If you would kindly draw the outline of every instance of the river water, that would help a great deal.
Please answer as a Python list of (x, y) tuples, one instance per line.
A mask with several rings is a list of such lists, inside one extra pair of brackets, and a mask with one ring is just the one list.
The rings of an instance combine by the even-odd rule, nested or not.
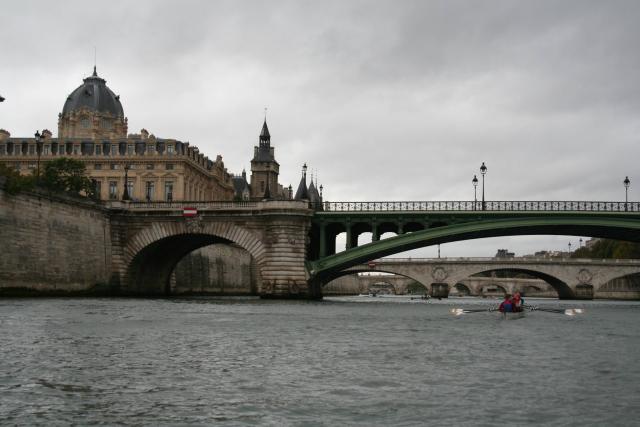
[(521, 320), (502, 321), (496, 313), (477, 313), (455, 317), (448, 312), (452, 307), (489, 308), (495, 301), (460, 298), (427, 302), (401, 297), (344, 297), (315, 302), (288, 302), (238, 298), (140, 299), (0, 299), (0, 424), (5, 425), (263, 425), (291, 426), (486, 425), (638, 425), (640, 421), (640, 302), (526, 301), (544, 307), (584, 307), (581, 317), (534, 311)]

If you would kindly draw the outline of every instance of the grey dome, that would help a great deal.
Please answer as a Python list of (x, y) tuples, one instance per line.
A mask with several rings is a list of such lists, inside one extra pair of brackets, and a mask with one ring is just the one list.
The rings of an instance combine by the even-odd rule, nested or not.
[(117, 117), (124, 117), (123, 109), (118, 96), (113, 93), (106, 85), (106, 81), (98, 76), (95, 68), (92, 76), (83, 79), (84, 83), (72, 92), (68, 97), (65, 103), (62, 112), (62, 116), (77, 110), (83, 107), (86, 107), (93, 111), (104, 113), (110, 113)]

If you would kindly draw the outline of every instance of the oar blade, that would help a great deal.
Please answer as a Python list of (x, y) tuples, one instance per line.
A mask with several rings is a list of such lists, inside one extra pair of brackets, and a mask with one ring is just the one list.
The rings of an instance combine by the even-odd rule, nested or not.
[(489, 312), (494, 311), (496, 310), (492, 308), (490, 309), (470, 309), (458, 308), (454, 308), (449, 311), (454, 315), (459, 316), (463, 314), (477, 313), (484, 312)]

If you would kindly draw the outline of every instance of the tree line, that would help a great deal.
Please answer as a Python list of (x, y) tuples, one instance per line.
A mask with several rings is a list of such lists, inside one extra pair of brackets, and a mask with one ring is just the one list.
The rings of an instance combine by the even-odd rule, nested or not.
[(636, 259), (640, 258), (640, 243), (607, 239), (597, 239), (593, 244), (588, 247), (584, 246), (575, 250), (571, 255), (572, 258), (622, 259)]
[(40, 188), (53, 193), (62, 193), (77, 196), (95, 198), (95, 184), (86, 174), (86, 167), (83, 161), (63, 157), (43, 163), (42, 171), (39, 175), (36, 169), (29, 175), (22, 175), (16, 170), (4, 164), (0, 164), (0, 176), (5, 177), (5, 190), (7, 193), (14, 194), (24, 191), (29, 191)]

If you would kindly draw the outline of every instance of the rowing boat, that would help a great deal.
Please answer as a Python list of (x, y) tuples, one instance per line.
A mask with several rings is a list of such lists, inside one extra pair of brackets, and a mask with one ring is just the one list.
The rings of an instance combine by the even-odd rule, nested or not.
[(517, 312), (505, 312), (503, 313), (499, 312), (499, 314), (503, 319), (508, 320), (512, 320), (519, 319), (525, 317), (525, 313), (524, 311), (521, 311)]

